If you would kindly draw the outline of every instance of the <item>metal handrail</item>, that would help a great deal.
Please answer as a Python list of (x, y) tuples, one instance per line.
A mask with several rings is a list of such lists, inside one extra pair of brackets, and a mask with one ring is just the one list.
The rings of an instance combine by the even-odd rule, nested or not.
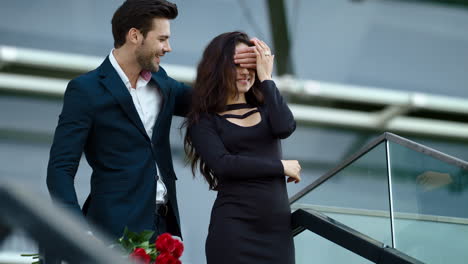
[[(303, 80), (292, 78), (292, 76), (283, 76), (274, 78), (278, 85), (283, 91), (303, 96), (308, 96), (315, 99), (319, 98), (366, 104), (375, 104), (401, 106), (409, 106), (412, 108), (431, 110), (443, 112), (468, 114), (468, 99), (463, 99), (454, 97), (414, 92), (405, 92), (379, 88), (350, 85), (311, 80)], [(102, 57), (32, 49), (0, 45), (0, 65), (5, 66), (11, 64), (26, 65), (41, 68), (67, 70), (75, 72), (84, 72), (92, 70), (101, 64), (104, 58)], [(196, 70), (192, 67), (182, 66), (178, 65), (164, 64), (164, 68), (169, 72), (172, 77), (182, 82), (193, 83), (196, 75)]]
[(335, 167), (301, 190), (291, 197), (289, 201), (292, 203), (296, 201), (317, 187), (367, 153), (380, 144), (385, 141), (389, 141), (406, 147), (423, 154), (464, 169), (468, 171), (468, 162), (449, 155), (410, 140), (388, 132), (386, 132), (381, 135), (366, 145), (360, 150), (340, 163)]
[[(381, 131), (391, 131), (397, 133), (412, 134), (445, 139), (453, 139), (468, 142), (468, 126), (466, 122), (408, 116), (411, 111), (420, 110), (441, 113), (452, 116), (454, 120), (460, 120), (460, 117), (468, 116), (468, 99), (401, 91), (341, 84), (310, 80), (301, 80), (286, 76), (275, 76), (275, 81), (282, 92), (305, 99), (310, 99), (304, 104), (289, 104), (297, 121), (308, 124), (362, 130)], [(24, 66), (54, 71), (86, 72), (96, 68), (102, 62), (103, 58), (99, 57), (31, 49), (0, 45), (0, 70), (10, 65)], [(63, 96), (68, 80), (12, 73), (3, 71), (0, 75), (0, 91), (23, 94), (30, 96), (48, 96), (59, 97)], [(358, 105), (382, 105), (382, 110), (371, 112), (364, 110), (360, 111), (312, 105), (313, 103), (321, 100), (329, 101), (354, 103)], [(195, 68), (176, 65), (162, 64), (170, 76), (182, 82), (193, 83), (196, 73)]]

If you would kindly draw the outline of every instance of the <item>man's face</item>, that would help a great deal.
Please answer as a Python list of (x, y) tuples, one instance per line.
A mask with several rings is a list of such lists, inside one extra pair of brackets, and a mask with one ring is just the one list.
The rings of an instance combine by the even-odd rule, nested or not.
[(142, 69), (143, 70), (147, 70), (152, 72), (156, 72), (159, 70), (160, 58), (165, 55), (166, 52), (170, 52), (172, 50), (169, 43), (170, 33), (170, 23), (168, 19), (162, 18), (154, 18), (153, 21), (153, 26), (152, 30), (147, 33), (146, 38), (144, 38), (135, 52), (136, 59)]

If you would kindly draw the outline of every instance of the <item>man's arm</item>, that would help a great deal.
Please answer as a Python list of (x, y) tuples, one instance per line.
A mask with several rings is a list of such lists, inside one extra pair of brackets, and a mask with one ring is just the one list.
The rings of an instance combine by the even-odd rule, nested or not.
[[(176, 103), (174, 111), (174, 114), (180, 116), (185, 117), (190, 110), (192, 92), (192, 88), (182, 83), (176, 81), (169, 77), (170, 81), (171, 81), (175, 88), (176, 94)], [(237, 49), (234, 57), (235, 63), (247, 68), (256, 69), (256, 57), (255, 48), (253, 45), (252, 47), (248, 47)], [(258, 39), (254, 38), (250, 40), (254, 43)], [(163, 69), (163, 73), (167, 75), (165, 71)]]
[(185, 117), (188, 113), (190, 111), (192, 96), (192, 89), (191, 87), (179, 82), (177, 82), (175, 91), (176, 91), (175, 105), (174, 109), (174, 113), (175, 115)]
[(167, 73), (163, 67), (160, 67), (158, 72), (156, 74), (165, 81), (165, 85), (169, 86), (175, 100), (174, 110), (173, 114), (178, 116), (185, 117), (188, 113), (190, 111), (192, 91), (192, 88), (189, 86), (170, 77)]
[(64, 95), (63, 107), (59, 119), (50, 153), (47, 174), (47, 186), (51, 196), (59, 205), (70, 209), (76, 213), (82, 216), (74, 185), (74, 180), (79, 163), (92, 123), (92, 114), (90, 97), (84, 91), (83, 86), (79, 84), (76, 80), (72, 80), (68, 85)]

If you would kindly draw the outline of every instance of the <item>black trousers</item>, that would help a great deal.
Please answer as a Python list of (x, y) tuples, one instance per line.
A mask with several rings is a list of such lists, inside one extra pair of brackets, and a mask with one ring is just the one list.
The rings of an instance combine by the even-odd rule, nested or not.
[(168, 204), (159, 205), (159, 203), (156, 207), (155, 218), (155, 235), (157, 236), (167, 232), (167, 218), (169, 214), (169, 208)]
[(172, 207), (169, 202), (167, 204), (163, 205), (157, 205), (156, 209), (155, 218), (155, 238), (159, 235), (163, 234), (164, 233), (169, 233), (172, 235), (178, 235), (181, 233), (174, 213), (172, 209)]

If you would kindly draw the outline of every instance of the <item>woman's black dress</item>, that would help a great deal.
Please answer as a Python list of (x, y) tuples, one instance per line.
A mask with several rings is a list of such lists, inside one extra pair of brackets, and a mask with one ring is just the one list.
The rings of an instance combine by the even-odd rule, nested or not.
[[(257, 108), (261, 116), (261, 120), (258, 124), (248, 127), (242, 127), (225, 119), (236, 116), (211, 114), (203, 116), (197, 124), (192, 127), (190, 134), (196, 151), (218, 179), (218, 194), (212, 210), (210, 225), (206, 245), (207, 264), (291, 264), (295, 262), (293, 240), (291, 226), (291, 214), (285, 180), (284, 169), (280, 160), (282, 159), (280, 139), (288, 137), (295, 129), (295, 122), (292, 113), (282, 98), (273, 81), (263, 81), (260, 86), (265, 98), (264, 103)], [(230, 105), (227, 110), (252, 107), (247, 105)]]

